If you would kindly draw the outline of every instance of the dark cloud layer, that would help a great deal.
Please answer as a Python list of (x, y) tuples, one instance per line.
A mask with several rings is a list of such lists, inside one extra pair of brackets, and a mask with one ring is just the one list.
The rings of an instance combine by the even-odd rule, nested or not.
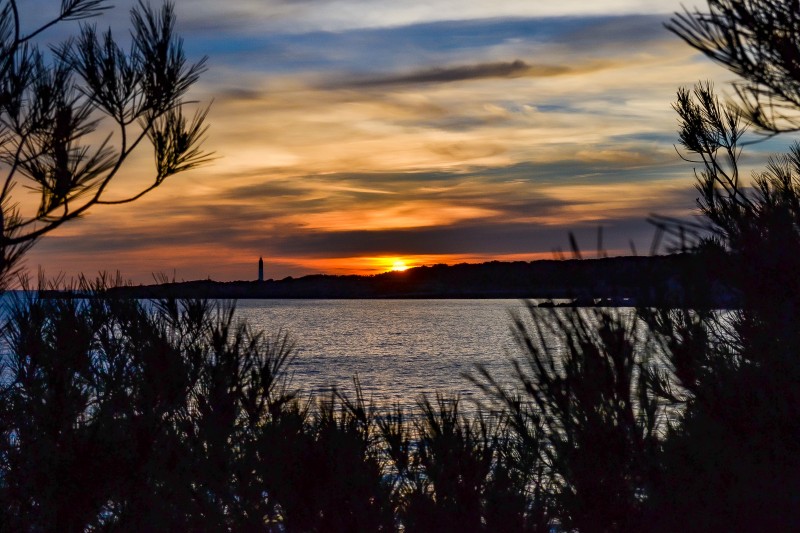
[(509, 78), (527, 76), (539, 77), (563, 75), (570, 72), (571, 68), (551, 65), (531, 65), (521, 60), (515, 60), (510, 62), (497, 62), (424, 69), (404, 74), (381, 77), (356, 79), (346, 85), (354, 87), (374, 87), (431, 83), (443, 83), (491, 78)]
[(73, 237), (45, 238), (37, 251), (44, 254), (111, 254), (139, 248), (143, 249), (162, 246), (180, 246), (222, 243), (226, 248), (247, 251), (255, 248), (270, 256), (281, 257), (311, 258), (394, 255), (471, 255), (536, 254), (569, 247), (568, 234), (574, 233), (581, 249), (593, 251), (596, 247), (598, 226), (603, 227), (605, 249), (627, 250), (630, 241), (634, 241), (639, 250), (646, 252), (654, 234), (654, 228), (640, 217), (606, 220), (601, 223), (565, 224), (546, 226), (522, 223), (473, 224), (468, 222), (447, 227), (418, 228), (405, 230), (326, 232), (276, 232), (256, 238), (251, 232), (205, 232), (185, 228), (166, 235), (154, 235), (150, 232), (129, 232), (122, 238), (112, 232), (96, 233), (91, 240), (77, 236)]

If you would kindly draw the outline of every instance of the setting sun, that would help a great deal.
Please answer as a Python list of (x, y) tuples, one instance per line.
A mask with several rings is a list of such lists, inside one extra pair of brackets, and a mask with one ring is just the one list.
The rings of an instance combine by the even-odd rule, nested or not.
[(409, 267), (406, 263), (405, 261), (398, 259), (393, 261), (392, 266), (392, 271), (404, 271), (408, 269)]

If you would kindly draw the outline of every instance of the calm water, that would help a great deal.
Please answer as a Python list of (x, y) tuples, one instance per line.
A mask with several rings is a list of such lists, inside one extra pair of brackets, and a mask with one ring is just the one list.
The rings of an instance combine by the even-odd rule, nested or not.
[(473, 371), (476, 363), (485, 364), (495, 375), (508, 378), (511, 374), (508, 356), (517, 354), (510, 328), (510, 313), (525, 311), (525, 303), (518, 300), (242, 300), (237, 303), (238, 316), (266, 332), (274, 332), (281, 328), (290, 333), (297, 346), (297, 356), (291, 366), (293, 384), (304, 391), (318, 393), (330, 390), (331, 386), (351, 391), (353, 376), (358, 375), (366, 396), (385, 406), (397, 402), (410, 407), (422, 393), (446, 392), (460, 394), (466, 401), (480, 395), (462, 374)]

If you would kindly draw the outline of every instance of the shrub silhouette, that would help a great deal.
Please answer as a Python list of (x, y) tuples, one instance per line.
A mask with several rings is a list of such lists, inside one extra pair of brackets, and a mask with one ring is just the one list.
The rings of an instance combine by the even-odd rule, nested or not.
[(394, 526), (390, 484), (383, 474), (377, 439), (374, 409), (367, 405), (357, 386), (357, 395), (354, 401), (333, 392), (330, 397), (318, 401), (314, 410), (296, 403), (277, 415), (273, 423), (267, 427), (258, 449), (264, 454), (260, 467), (269, 490), (279, 503), (286, 527), (292, 531), (392, 531)]
[(549, 531), (548, 519), (539, 488), (532, 477), (529, 461), (539, 459), (529, 448), (529, 442), (518, 439), (503, 413), (485, 414), (479, 411), (466, 416), (460, 412), (460, 398), (436, 395), (435, 399), (421, 397), (416, 412), (408, 414), (397, 408), (378, 418), (384, 452), (388, 459), (388, 471), (394, 479), (394, 497), (397, 519), (406, 531)]
[[(796, 415), (800, 410), (796, 383), (800, 375), (797, 271), (800, 254), (800, 146), (772, 159), (750, 186), (738, 174), (745, 121), (770, 134), (797, 129), (797, 22), (795, 3), (768, 0), (747, 2), (709, 1), (709, 12), (685, 12), (668, 25), (687, 42), (741, 76), (738, 106), (719, 103), (710, 83), (679, 91), (675, 108), (681, 119), (680, 139), (685, 159), (701, 166), (697, 174), (701, 221), (695, 225), (656, 217), (656, 224), (676, 238), (680, 249), (701, 255), (729, 295), (735, 293), (739, 308), (724, 314), (712, 308), (708, 296), (693, 301), (710, 303), (686, 310), (678, 300), (661, 309), (637, 309), (635, 328), (626, 329), (626, 321), (601, 311), (558, 317), (533, 316), (533, 328), (517, 318), (516, 329), (525, 360), (516, 363), (521, 392), (504, 391), (484, 370), (475, 379), (518, 420), (540, 427), (544, 444), (540, 449), (555, 506), (555, 522), (577, 531), (718, 531), (793, 530), (799, 527), (797, 514), (800, 465), (793, 450), (800, 438)], [(715, 289), (684, 278), (683, 288), (710, 294)], [(546, 345), (543, 327), (562, 341), (563, 347)], [(633, 330), (646, 340), (642, 350), (633, 349)]]
[[(675, 107), (682, 120), (681, 143), (689, 159), (704, 165), (698, 173), (699, 207), (704, 219), (690, 226), (658, 218), (661, 227), (683, 241), (680, 248), (703, 256), (709, 270), (717, 270), (725, 292), (736, 294), (739, 308), (724, 312), (710, 307), (713, 297), (693, 297), (694, 309), (681, 308), (679, 300), (664, 299), (665, 307), (639, 309), (629, 315), (601, 310), (565, 310), (529, 308), (529, 316), (515, 318), (515, 331), (524, 359), (515, 362), (520, 391), (506, 391), (482, 368), (473, 379), (500, 404), (519, 433), (538, 427), (540, 461), (545, 467), (543, 481), (552, 503), (551, 518), (563, 528), (579, 531), (745, 531), (798, 528), (800, 464), (792, 450), (800, 440), (798, 379), (800, 375), (797, 271), (800, 239), (800, 147), (794, 146), (788, 155), (772, 158), (765, 171), (755, 176), (752, 188), (744, 186), (738, 176), (739, 141), (744, 131), (739, 111), (719, 103), (710, 84), (700, 84), (692, 91), (680, 90)], [(711, 293), (714, 289), (685, 278), (681, 285), (694, 293)]]
[[(204, 123), (207, 109), (186, 118), (187, 92), (205, 69), (205, 59), (189, 64), (179, 38), (174, 34), (175, 18), (173, 4), (165, 3), (160, 10), (140, 1), (131, 12), (131, 49), (125, 52), (109, 31), (99, 34), (95, 26), (83, 25), (76, 36), (50, 45), (51, 55), (42, 52), (36, 42), (53, 26), (89, 19), (110, 8), (105, 0), (63, 0), (58, 15), (35, 28), (25, 23), (25, 12), (16, 0), (0, 1), (0, 170), (3, 174), (0, 190), (0, 287), (5, 289), (24, 254), (39, 238), (68, 221), (84, 215), (95, 205), (115, 205), (135, 201), (162, 184), (170, 176), (196, 167), (210, 159), (199, 149), (206, 131)], [(148, 141), (153, 148), (156, 168), (152, 180), (126, 196), (109, 196), (108, 188), (135, 149)], [(38, 206), (29, 212), (20, 208), (19, 189), (30, 189), (39, 194)], [(97, 134), (105, 140), (93, 142)]]
[[(800, 377), (800, 363), (797, 358), (800, 336), (798, 308), (800, 289), (796, 276), (800, 254), (800, 190), (798, 186), (800, 146), (794, 145), (788, 155), (774, 157), (763, 172), (756, 175), (751, 189), (738, 183), (737, 141), (743, 132), (736, 109), (725, 108), (716, 100), (709, 85), (700, 85), (692, 95), (682, 90), (676, 107), (682, 119), (681, 141), (689, 153), (706, 162), (698, 178), (699, 206), (704, 216), (704, 229), (725, 246), (725, 280), (740, 293), (741, 308), (723, 319), (711, 314), (705, 321), (708, 347), (703, 358), (673, 358), (676, 367), (686, 369), (675, 378), (689, 394), (680, 426), (676, 425), (664, 444), (662, 484), (653, 499), (665, 507), (658, 510), (665, 532), (675, 526), (675, 516), (681, 516), (693, 530), (719, 529), (741, 531), (767, 528), (794, 529), (800, 526), (796, 513), (800, 483), (800, 465), (792, 451), (800, 437), (800, 429), (793, 420), (800, 407), (800, 398), (795, 385)], [(711, 117), (722, 117), (721, 121), (707, 120)]]
[(11, 530), (83, 530), (90, 527), (133, 529), (238, 529), (265, 524), (275, 516), (274, 503), (266, 497), (264, 482), (250, 474), (256, 443), (273, 413), (293, 401), (280, 375), (292, 348), (283, 334), (268, 340), (233, 320), (233, 311), (201, 301), (159, 301), (150, 310), (137, 301), (104, 297), (102, 283), (88, 287), (93, 298), (24, 296), (12, 306), (4, 333), (4, 376), (1, 504), (4, 524)]
[[(521, 389), (517, 392), (505, 390), (482, 367), (473, 379), (500, 402), (501, 409), (506, 410), (518, 437), (540, 456), (533, 462), (543, 470), (536, 481), (549, 500), (551, 517), (567, 530), (590, 531), (630, 531), (643, 529), (642, 491), (647, 485), (658, 444), (661, 408), (648, 393), (651, 374), (644, 348), (635, 336), (636, 316), (599, 309), (539, 309), (530, 304), (528, 317), (515, 316), (514, 330), (526, 360), (514, 362)], [(535, 438), (529, 436), (533, 427)]]
[(292, 344), (284, 333), (267, 339), (236, 320), (233, 307), (202, 300), (163, 299), (148, 303), (110, 296), (106, 290), (109, 280), (103, 279), (91, 284), (84, 282), (75, 294), (33, 291), (14, 299), (3, 334), (3, 376), (0, 454), (0, 504), (3, 526), (16, 531), (48, 530), (81, 531), (91, 528), (134, 530), (386, 531), (395, 529), (391, 484), (384, 474), (374, 411), (359, 394), (353, 401), (339, 394), (315, 403), (300, 400), (289, 388), (285, 369), (292, 356)]
[(354, 398), (335, 392), (323, 399), (301, 398), (287, 381), (286, 366), (292, 358), (292, 342), (282, 333), (267, 339), (236, 320), (233, 307), (216, 301), (163, 299), (147, 302), (118, 298), (106, 289), (117, 283), (107, 278), (75, 287), (72, 292), (32, 291), (14, 296), (2, 335), (4, 369), (0, 421), (0, 510), (3, 527), (16, 531), (152, 530), (359, 531), (452, 531), (548, 530), (547, 500), (529, 466), (539, 460), (504, 415), (462, 416), (457, 398), (421, 399), (419, 411), (408, 415), (399, 410), (380, 413), (364, 399), (357, 382)]
[[(800, 484), (800, 464), (791, 450), (800, 442), (796, 413), (800, 411), (800, 396), (795, 385), (800, 377), (797, 273), (800, 241), (800, 147), (794, 146), (788, 155), (772, 158), (765, 171), (755, 176), (752, 189), (743, 185), (738, 173), (739, 142), (744, 131), (739, 111), (719, 103), (710, 84), (700, 84), (692, 91), (680, 90), (675, 107), (682, 119), (681, 143), (689, 159), (704, 165), (698, 173), (699, 207), (704, 219), (688, 227), (678, 222), (658, 218), (661, 227), (683, 241), (680, 247), (701, 255), (730, 293), (736, 293), (740, 308), (723, 313), (710, 307), (681, 308), (679, 300), (660, 308), (640, 309), (630, 316), (599, 310), (547, 310), (531, 308), (529, 319), (515, 318), (515, 331), (525, 359), (515, 363), (521, 391), (515, 393), (503, 390), (484, 369), (473, 379), (498, 400), (518, 428), (538, 426), (542, 443), (539, 448), (556, 521), (570, 531), (751, 531), (765, 528), (794, 529), (800, 526), (796, 511)], [(710, 293), (712, 288), (683, 280), (683, 288)], [(694, 298), (695, 304), (714, 300), (707, 297)]]

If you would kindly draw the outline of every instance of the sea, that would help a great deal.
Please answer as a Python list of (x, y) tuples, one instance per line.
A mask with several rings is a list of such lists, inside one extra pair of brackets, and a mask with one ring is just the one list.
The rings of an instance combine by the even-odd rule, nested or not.
[(292, 387), (304, 394), (325, 397), (334, 389), (353, 395), (355, 378), (359, 382), (365, 398), (380, 407), (399, 406), (413, 409), (424, 394), (433, 399), (437, 393), (450, 398), (458, 397), (467, 411), (489, 399), (468, 376), (477, 376), (476, 369), (480, 364), (500, 383), (507, 387), (519, 387), (511, 360), (524, 360), (524, 352), (519, 346), (512, 331), (513, 315), (532, 323), (537, 313), (553, 313), (552, 309), (529, 309), (526, 301), (509, 299), (408, 300), (393, 299), (389, 300), (240, 300), (237, 304), (237, 316), (268, 336), (285, 331), (295, 344), (295, 354), (287, 369)]

